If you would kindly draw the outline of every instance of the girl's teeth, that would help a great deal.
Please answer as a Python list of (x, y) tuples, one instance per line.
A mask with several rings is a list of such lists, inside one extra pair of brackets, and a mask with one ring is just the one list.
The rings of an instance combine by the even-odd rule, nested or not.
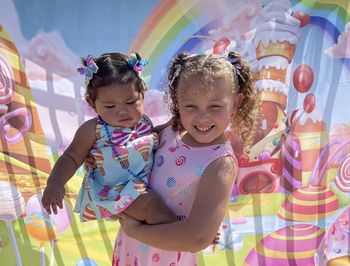
[(202, 131), (206, 131), (210, 129), (212, 127), (207, 127), (203, 128), (197, 127), (198, 130)]

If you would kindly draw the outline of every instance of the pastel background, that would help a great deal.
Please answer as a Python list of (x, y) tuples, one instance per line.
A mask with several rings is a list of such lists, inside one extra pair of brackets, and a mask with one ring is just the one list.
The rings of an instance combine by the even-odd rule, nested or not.
[(72, 210), (84, 173), (82, 168), (68, 184), (64, 207), (58, 214), (49, 216), (40, 206), (40, 197), (53, 164), (71, 141), (77, 127), (94, 114), (84, 100), (84, 79), (75, 72), (81, 56), (96, 55), (109, 51), (137, 51), (150, 62), (143, 73), (149, 86), (145, 106), (146, 112), (157, 125), (168, 120), (167, 110), (163, 103), (167, 72), (172, 57), (182, 50), (192, 53), (218, 53), (235, 50), (246, 58), (256, 79), (255, 88), (261, 99), (260, 113), (252, 147), (246, 152), (232, 130), (227, 132), (239, 162), (239, 174), (230, 200), (227, 214), (220, 228), (221, 236), (219, 243), (214, 249), (207, 249), (197, 255), (201, 265), (325, 265), (327, 261), (343, 263), (349, 260), (350, 151), (350, 1), (344, 0), (291, 1), (285, 0), (154, 0), (48, 1), (0, 0), (0, 265), (111, 265), (114, 240), (119, 226), (117, 222), (97, 221), (82, 224)]

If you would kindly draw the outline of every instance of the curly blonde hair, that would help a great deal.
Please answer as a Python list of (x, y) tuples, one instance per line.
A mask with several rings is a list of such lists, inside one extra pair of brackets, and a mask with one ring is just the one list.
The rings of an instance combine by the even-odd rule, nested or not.
[(231, 122), (234, 129), (241, 137), (246, 147), (252, 144), (253, 134), (257, 125), (259, 110), (259, 99), (257, 94), (253, 88), (253, 78), (249, 68), (248, 64), (238, 53), (230, 52), (227, 58), (220, 55), (213, 54), (207, 55), (191, 55), (187, 53), (180, 53), (177, 57), (173, 59), (172, 64), (168, 71), (168, 78), (169, 82), (168, 89), (166, 93), (166, 100), (169, 106), (173, 121), (173, 130), (176, 131), (183, 128), (180, 117), (177, 95), (179, 79), (188, 79), (194, 76), (200, 75), (203, 79), (204, 84), (213, 82), (216, 78), (221, 77), (232, 79), (232, 90), (243, 95), (243, 101), (238, 109), (237, 114), (233, 117)]

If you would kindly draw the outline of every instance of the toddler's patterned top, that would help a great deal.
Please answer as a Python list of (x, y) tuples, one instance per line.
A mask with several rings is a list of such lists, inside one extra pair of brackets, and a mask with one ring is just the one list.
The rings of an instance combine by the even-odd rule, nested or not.
[[(230, 143), (220, 144), (203, 147), (192, 147), (184, 143), (177, 132), (173, 132), (170, 126), (161, 133), (159, 149), (155, 152), (155, 160), (150, 181), (150, 187), (159, 193), (166, 205), (170, 207), (175, 213), (179, 220), (188, 220), (196, 194), (199, 182), (202, 175), (209, 164), (220, 157), (227, 156), (233, 157), (233, 152)], [(113, 265), (141, 265), (145, 266), (150, 265), (174, 265), (191, 266), (197, 265), (196, 253), (184, 252), (177, 252), (167, 251), (155, 248), (129, 237), (120, 229), (115, 245), (113, 260)]]
[(96, 132), (96, 142), (89, 153), (94, 156), (96, 163), (96, 168), (90, 169), (84, 178), (75, 207), (75, 211), (79, 213), (82, 221), (94, 220), (98, 218), (105, 218), (123, 211), (142, 193), (143, 193), (148, 185), (148, 180), (153, 162), (153, 153), (158, 145), (158, 138), (151, 122), (146, 116), (143, 116), (134, 129), (117, 127), (113, 127), (107, 124), (99, 117), (97, 121)]

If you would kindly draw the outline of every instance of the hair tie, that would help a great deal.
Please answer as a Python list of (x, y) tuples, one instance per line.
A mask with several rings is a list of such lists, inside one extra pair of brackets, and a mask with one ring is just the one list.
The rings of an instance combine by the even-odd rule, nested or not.
[(84, 60), (83, 66), (77, 68), (77, 72), (85, 77), (85, 79), (87, 82), (92, 79), (94, 73), (95, 74), (96, 74), (98, 70), (98, 67), (94, 61), (94, 58), (90, 55), (88, 55)]
[(179, 75), (181, 71), (182, 66), (180, 66), (182, 65), (178, 63), (174, 65), (175, 71), (172, 78), (170, 82), (170, 85), (172, 85), (174, 81)]
[[(175, 64), (174, 65), (175, 71), (172, 78), (170, 82), (170, 85), (172, 85), (174, 81), (179, 75), (181, 71), (182, 67), (182, 64), (178, 63), (177, 63)], [(182, 58), (181, 62), (183, 62), (193, 57), (197, 56), (197, 54), (191, 54), (187, 56), (186, 56), (183, 58)]]
[(144, 68), (148, 63), (148, 61), (147, 60), (143, 60), (140, 55), (136, 52), (137, 53), (131, 53), (129, 56), (128, 64), (137, 74), (141, 79), (142, 77), (142, 72)]
[(241, 81), (245, 82), (245, 80), (242, 75), (242, 66), (240, 62), (240, 57), (235, 55), (235, 54), (231, 52), (229, 53), (228, 54), (226, 58), (231, 63), (234, 68), (237, 75), (241, 80)]

